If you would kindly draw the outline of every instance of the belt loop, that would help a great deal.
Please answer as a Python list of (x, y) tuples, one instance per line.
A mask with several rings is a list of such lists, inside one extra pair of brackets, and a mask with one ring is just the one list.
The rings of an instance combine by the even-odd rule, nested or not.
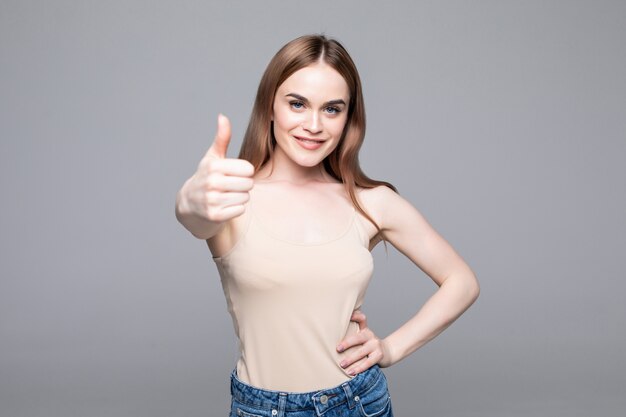
[(277, 417), (284, 417), (285, 413), (286, 403), (288, 393), (281, 392), (279, 395), (278, 409), (278, 413)]
[(349, 409), (352, 410), (355, 406), (356, 405), (355, 401), (353, 397), (353, 393), (350, 387), (349, 383), (345, 382), (347, 383), (342, 384), (342, 388), (343, 388), (347, 398), (347, 401)]

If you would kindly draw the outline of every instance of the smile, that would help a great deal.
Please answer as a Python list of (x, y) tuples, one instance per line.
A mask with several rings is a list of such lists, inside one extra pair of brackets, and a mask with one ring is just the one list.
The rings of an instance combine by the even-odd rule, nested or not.
[(325, 140), (311, 139), (302, 137), (294, 136), (294, 137), (301, 146), (308, 150), (313, 150), (317, 149), (323, 145), (324, 141)]
[(294, 136), (297, 139), (304, 142), (313, 143), (323, 143), (324, 141), (325, 140), (317, 139), (312, 139), (304, 137)]

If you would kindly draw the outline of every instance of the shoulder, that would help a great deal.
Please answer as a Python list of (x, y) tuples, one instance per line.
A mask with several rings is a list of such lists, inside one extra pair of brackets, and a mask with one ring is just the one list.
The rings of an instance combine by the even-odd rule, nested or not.
[(392, 219), (399, 214), (394, 214), (398, 207), (403, 206), (406, 200), (392, 189), (384, 185), (379, 185), (372, 188), (368, 188), (356, 187), (356, 193), (357, 197), (362, 207), (381, 229), (379, 233), (371, 222), (365, 222), (369, 234), (372, 239), (376, 239), (372, 246), (381, 238), (380, 232), (383, 233), (390, 227), (390, 218)]
[(384, 185), (380, 185), (375, 187), (366, 189), (364, 188), (357, 188), (357, 194), (365, 210), (368, 211), (379, 225), (383, 231), (387, 229), (401, 227), (403, 222), (416, 215), (420, 216), (421, 214), (413, 204), (400, 194), (392, 189)]
[(357, 194), (359, 201), (363, 204), (365, 209), (372, 212), (372, 213), (378, 220), (382, 220), (384, 213), (393, 208), (394, 205), (404, 198), (392, 189), (384, 185), (379, 185), (372, 188), (363, 188), (357, 187)]
[(383, 199), (395, 196), (399, 196), (400, 195), (390, 188), (384, 185), (379, 185), (372, 188), (368, 188), (358, 187), (356, 189), (357, 193), (361, 195), (364, 199), (368, 199), (371, 203), (380, 203), (385, 201)]

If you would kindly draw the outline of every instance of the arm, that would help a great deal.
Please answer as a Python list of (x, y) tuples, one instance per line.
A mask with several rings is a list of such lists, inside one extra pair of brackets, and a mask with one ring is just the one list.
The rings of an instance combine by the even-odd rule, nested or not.
[(479, 294), (478, 282), (470, 268), (444, 239), (432, 228), (421, 214), (407, 201), (385, 185), (368, 191), (367, 196), (367, 207), (381, 228), (381, 233), (371, 240), (371, 246), (381, 240), (381, 234), (414, 263), (434, 280), (439, 289), (423, 306), (416, 315), (385, 339), (379, 339), (368, 326), (365, 314), (359, 310), (354, 310), (351, 320), (359, 323), (360, 333), (348, 336), (339, 343), (336, 349), (340, 352), (349, 347), (360, 345), (359, 349), (344, 358), (340, 364), (351, 375), (361, 372), (376, 364), (383, 368), (388, 367), (400, 361), (435, 337), (448, 327), (475, 301)]
[(374, 196), (374, 203), (379, 215), (383, 235), (393, 246), (406, 256), (438, 285), (439, 289), (434, 293), (414, 316), (382, 341), (384, 355), (380, 362), (380, 367), (388, 367), (400, 361), (441, 333), (475, 302), (480, 292), (478, 281), (470, 268), (443, 237), (439, 235), (415, 207), (402, 197), (387, 187), (378, 187)]
[(218, 130), (213, 143), (200, 162), (196, 171), (183, 185), (176, 195), (175, 214), (178, 221), (193, 235), (200, 239), (209, 239), (218, 233), (226, 224), (228, 220), (243, 213), (244, 209), (244, 204), (249, 198), (248, 192), (253, 186), (254, 167), (247, 160), (226, 158), (227, 149), (231, 136), (231, 128), (229, 120), (221, 114), (218, 118)]

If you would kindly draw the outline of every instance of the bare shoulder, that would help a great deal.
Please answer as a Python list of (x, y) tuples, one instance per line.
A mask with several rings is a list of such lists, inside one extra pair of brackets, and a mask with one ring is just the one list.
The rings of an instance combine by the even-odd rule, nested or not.
[(380, 185), (372, 188), (357, 188), (357, 195), (364, 207), (375, 219), (377, 221), (383, 222), (385, 213), (386, 213), (399, 203), (404, 204), (409, 203), (401, 196), (390, 188), (384, 185)]
[(379, 242), (382, 240), (382, 231), (384, 234), (385, 226), (385, 217), (391, 207), (402, 197), (390, 188), (384, 185), (380, 185), (372, 188), (366, 188), (356, 187), (357, 196), (363, 208), (372, 218), (380, 228), (380, 233), (373, 224), (361, 215), (362, 223), (370, 238), (370, 251)]
[(387, 196), (392, 195), (399, 195), (395, 191), (388, 187), (384, 185), (377, 185), (376, 187), (370, 188), (357, 187), (357, 191), (365, 198), (374, 200), (378, 200)]

